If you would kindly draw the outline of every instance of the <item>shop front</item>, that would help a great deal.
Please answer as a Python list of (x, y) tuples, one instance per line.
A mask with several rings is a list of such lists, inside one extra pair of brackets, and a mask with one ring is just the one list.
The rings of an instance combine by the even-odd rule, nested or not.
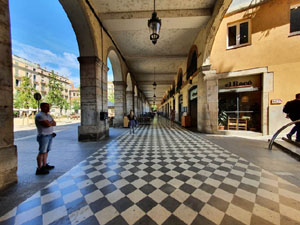
[(191, 124), (191, 128), (197, 128), (197, 121), (198, 113), (197, 107), (198, 109), (197, 102), (197, 86), (193, 86), (189, 91), (189, 111)]
[(258, 132), (262, 132), (262, 88), (262, 83), (260, 75), (254, 75), (248, 76), (237, 77), (226, 79), (220, 79), (218, 83), (218, 96), (219, 102), (218, 109), (219, 107), (218, 118), (219, 130), (238, 130)]

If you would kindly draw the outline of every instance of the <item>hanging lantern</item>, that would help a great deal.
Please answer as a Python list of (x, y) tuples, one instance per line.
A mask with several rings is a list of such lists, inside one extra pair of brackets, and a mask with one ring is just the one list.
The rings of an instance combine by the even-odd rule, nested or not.
[(159, 37), (159, 34), (161, 26), (161, 19), (158, 18), (155, 9), (155, 0), (154, 1), (154, 11), (153, 11), (151, 19), (148, 20), (148, 24), (150, 35), (150, 39), (154, 45), (156, 44)]

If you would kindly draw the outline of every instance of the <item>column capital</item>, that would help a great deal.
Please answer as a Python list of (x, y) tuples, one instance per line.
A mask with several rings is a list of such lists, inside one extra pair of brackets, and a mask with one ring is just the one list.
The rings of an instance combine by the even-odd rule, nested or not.
[(77, 58), (80, 63), (102, 63), (102, 61), (96, 56), (81, 56)]
[(103, 66), (103, 70), (104, 69), (106, 73), (109, 69), (103, 62), (99, 57), (95, 56), (81, 56), (77, 58), (80, 64), (100, 64), (98, 65)]
[(113, 81), (114, 86), (124, 86), (126, 89), (127, 85), (126, 82), (122, 81)]

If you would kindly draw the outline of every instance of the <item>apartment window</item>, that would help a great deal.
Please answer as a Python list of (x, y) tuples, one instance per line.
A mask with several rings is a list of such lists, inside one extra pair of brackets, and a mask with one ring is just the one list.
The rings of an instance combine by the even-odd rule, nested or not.
[(73, 93), (73, 97), (75, 97), (75, 93)]
[(21, 81), (17, 79), (16, 80), (16, 87), (19, 87), (21, 83)]
[(33, 79), (35, 82), (36, 78), (36, 75), (33, 75)]
[(295, 6), (291, 7), (290, 12), (290, 33), (293, 34), (300, 34), (300, 5)]
[(228, 26), (227, 46), (227, 48), (233, 48), (242, 46), (246, 45), (250, 43), (250, 37), (249, 39), (250, 34), (250, 30), (249, 21), (243, 21), (241, 22), (229, 25)]
[(37, 87), (36, 83), (35, 85), (34, 83), (34, 89), (38, 88)]

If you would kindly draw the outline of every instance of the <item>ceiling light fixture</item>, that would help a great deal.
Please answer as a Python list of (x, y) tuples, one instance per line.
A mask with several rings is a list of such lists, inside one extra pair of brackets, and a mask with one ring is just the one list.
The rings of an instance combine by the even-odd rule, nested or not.
[(154, 81), (152, 85), (153, 85), (153, 89), (155, 90), (157, 85), (155, 81), (155, 66), (154, 69)]
[(154, 45), (156, 44), (158, 39), (159, 39), (159, 34), (161, 26), (161, 18), (160, 20), (158, 16), (157, 18), (157, 14), (155, 10), (155, 0), (154, 1), (154, 11), (153, 11), (151, 19), (148, 20), (148, 24), (150, 35), (150, 39)]

